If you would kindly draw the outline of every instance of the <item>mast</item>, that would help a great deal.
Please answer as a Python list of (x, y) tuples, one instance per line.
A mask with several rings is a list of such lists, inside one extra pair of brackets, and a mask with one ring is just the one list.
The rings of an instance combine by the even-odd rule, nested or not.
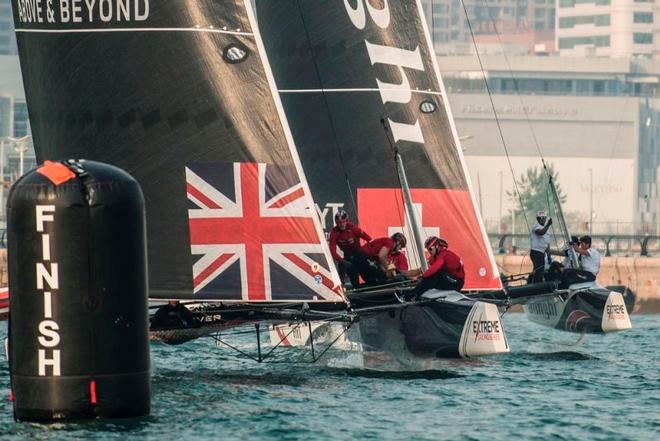
[[(552, 176), (549, 172), (549, 183), (552, 193), (554, 201), (556, 205), (561, 230), (566, 244), (570, 243), (570, 235), (567, 227), (558, 195)], [(579, 262), (574, 249), (571, 246), (569, 249), (569, 254), (574, 268), (580, 268)], [(545, 163), (544, 166), (545, 169)]]
[(405, 207), (412, 224), (411, 228), (412, 228), (414, 238), (413, 242), (420, 259), (421, 270), (426, 271), (428, 268), (428, 264), (424, 256), (424, 250), (423, 243), (416, 212), (414, 208), (406, 175), (401, 156), (397, 148), (395, 146), (395, 161), (397, 165), (397, 170), (401, 181), (401, 185), (404, 198)]
[(419, 256), (421, 269), (425, 272), (428, 268), (428, 264), (424, 256), (424, 250), (421, 232), (419, 228), (420, 224), (418, 223), (417, 214), (413, 204), (411, 193), (402, 159), (397, 146), (393, 144), (389, 137), (388, 127), (385, 119), (381, 119), (381, 122), (386, 133), (386, 137), (395, 154), (394, 157), (404, 199), (405, 208), (411, 223), (411, 227), (413, 234), (413, 238), (414, 246)]

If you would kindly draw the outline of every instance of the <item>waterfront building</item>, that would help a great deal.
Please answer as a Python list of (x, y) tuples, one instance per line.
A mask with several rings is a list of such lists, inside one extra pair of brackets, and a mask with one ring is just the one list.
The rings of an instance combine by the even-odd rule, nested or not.
[(15, 36), (11, 2), (10, 0), (0, 0), (0, 55), (16, 55), (17, 53), (16, 37)]
[(463, 0), (470, 20), (469, 24), (466, 18), (462, 0), (422, 0), (424, 11), (436, 50), (442, 50), (443, 45), (449, 42), (455, 43), (468, 42), (472, 41), (469, 25), (471, 25), (475, 36), (495, 34), (496, 29), (501, 35), (510, 34), (533, 35), (534, 32), (540, 33), (553, 31), (555, 26), (555, 0), (537, 0), (531, 1), (509, 0)]
[(660, 6), (655, 0), (558, 0), (556, 12), (557, 19), (556, 36), (556, 46), (561, 56), (636, 57), (654, 57), (660, 55), (660, 30), (658, 13)]
[[(658, 234), (660, 228), (659, 157), (658, 140), (660, 136), (660, 100), (656, 97), (660, 74), (660, 62), (653, 60), (637, 60), (593, 58), (568, 60), (558, 57), (507, 57), (493, 55), (482, 57), (503, 137), (517, 178), (529, 168), (541, 166), (540, 155), (559, 172), (559, 183), (568, 198), (564, 208), (577, 228), (582, 232), (631, 234), (636, 233)], [(463, 145), (473, 184), (490, 231), (512, 230), (507, 218), (514, 203), (504, 193), (513, 189), (513, 180), (490, 100), (485, 91), (483, 76), (475, 56), (438, 57), (459, 135), (465, 138)]]
[[(0, 55), (0, 184), (0, 188), (6, 187), (19, 176), (21, 168), (26, 171), (34, 167), (36, 163), (32, 141), (27, 106), (24, 93), (18, 55)], [(4, 189), (0, 193), (0, 205), (4, 206), (4, 199), (5, 194)], [(4, 215), (4, 208), (0, 208), (0, 221)]]

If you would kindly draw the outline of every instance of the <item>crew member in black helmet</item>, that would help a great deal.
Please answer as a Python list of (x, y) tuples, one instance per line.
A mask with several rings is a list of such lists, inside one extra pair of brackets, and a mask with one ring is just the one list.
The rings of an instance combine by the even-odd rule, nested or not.
[[(359, 287), (359, 272), (357, 266), (366, 259), (361, 250), (361, 239), (367, 242), (371, 240), (370, 236), (356, 225), (349, 222), (349, 217), (347, 212), (343, 210), (339, 210), (335, 215), (335, 225), (330, 232), (329, 239), (329, 245), (332, 256), (336, 263), (341, 280), (344, 280), (344, 274), (348, 275), (352, 285), (355, 289)], [(343, 258), (337, 251), (337, 246), (343, 252)]]

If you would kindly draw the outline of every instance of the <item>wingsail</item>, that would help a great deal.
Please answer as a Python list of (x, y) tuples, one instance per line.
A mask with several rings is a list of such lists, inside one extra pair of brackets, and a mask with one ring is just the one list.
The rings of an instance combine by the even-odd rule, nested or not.
[(70, 8), (66, 2), (49, 2), (42, 20), (16, 2), (13, 10), (37, 159), (84, 158), (107, 162), (125, 169), (140, 182), (146, 198), (150, 297), (248, 302), (257, 301), (341, 301), (340, 289), (311, 195), (286, 124), (281, 117), (281, 107), (248, 0), (152, 2), (145, 0), (133, 2), (135, 9), (120, 8), (121, 2), (110, 2), (117, 8)]
[[(448, 102), (418, 1), (398, 0), (383, 2), (319, 2), (311, 0), (258, 1), (257, 6), (260, 27), (288, 120), (319, 211), (325, 213), (324, 207), (344, 207), (358, 215), (360, 226), (373, 237), (390, 235), (397, 231), (408, 232), (412, 222), (405, 213), (392, 147), (396, 146), (401, 154), (407, 173), (420, 230), (427, 235), (442, 235), (464, 260), (466, 272), (465, 289), (500, 289), (501, 283), (484, 228), (479, 216)], [(392, 136), (388, 141), (381, 119)], [(331, 219), (325, 219), (329, 229)]]

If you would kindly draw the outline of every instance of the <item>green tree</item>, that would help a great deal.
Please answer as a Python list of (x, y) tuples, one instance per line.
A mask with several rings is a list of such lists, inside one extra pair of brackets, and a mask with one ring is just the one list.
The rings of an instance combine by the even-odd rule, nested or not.
[(514, 189), (506, 192), (509, 199), (516, 203), (515, 217), (523, 222), (523, 218), (526, 216), (529, 222), (533, 224), (536, 212), (540, 210), (545, 210), (551, 218), (556, 212), (555, 204), (549, 184), (548, 173), (551, 175), (556, 188), (560, 203), (564, 204), (566, 200), (566, 195), (564, 195), (558, 181), (558, 174), (551, 163), (547, 165), (548, 172), (541, 167), (531, 167), (527, 169), (525, 173), (521, 174), (517, 182), (520, 198)]

